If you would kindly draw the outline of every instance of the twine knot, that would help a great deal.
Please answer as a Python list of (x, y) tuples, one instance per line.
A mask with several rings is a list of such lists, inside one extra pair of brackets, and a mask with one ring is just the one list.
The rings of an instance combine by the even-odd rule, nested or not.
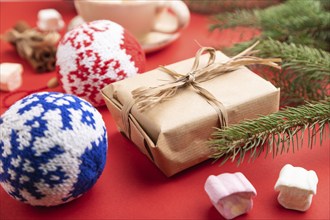
[[(172, 76), (175, 80), (171, 82), (154, 87), (144, 88), (139, 88), (132, 91), (133, 101), (125, 107), (122, 113), (123, 121), (126, 125), (125, 132), (129, 135), (129, 127), (128, 116), (134, 104), (137, 106), (138, 110), (143, 111), (172, 98), (176, 93), (178, 89), (185, 87), (189, 85), (214, 108), (218, 115), (219, 121), (219, 129), (227, 125), (227, 113), (222, 103), (218, 100), (209, 92), (200, 85), (200, 83), (207, 81), (224, 74), (232, 72), (245, 65), (250, 65), (259, 64), (269, 66), (280, 69), (280, 66), (275, 62), (281, 62), (281, 58), (259, 58), (251, 55), (256, 52), (252, 50), (259, 42), (256, 43), (239, 54), (231, 58), (226, 62), (215, 62), (216, 56), (216, 49), (209, 47), (202, 47), (197, 51), (193, 65), (190, 71), (186, 74), (180, 74), (163, 66), (160, 66), (160, 70)], [(200, 58), (203, 53), (207, 53), (209, 56), (206, 66), (199, 67)]]
[(191, 83), (195, 82), (195, 72), (189, 72), (186, 77), (187, 81), (187, 83), (191, 84)]

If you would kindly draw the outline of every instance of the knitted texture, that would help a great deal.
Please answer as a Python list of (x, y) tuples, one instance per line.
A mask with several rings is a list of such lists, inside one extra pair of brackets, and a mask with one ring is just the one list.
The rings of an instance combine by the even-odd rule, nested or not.
[(143, 72), (146, 63), (144, 51), (142, 50), (141, 46), (135, 38), (121, 26), (113, 22), (105, 20), (100, 20), (80, 25), (66, 34), (59, 44), (56, 57), (57, 59), (56, 64), (60, 83), (67, 93), (76, 95), (85, 99), (90, 102), (95, 106), (100, 106), (106, 104), (102, 98), (100, 91), (106, 85)]
[(16, 102), (0, 118), (0, 184), (9, 195), (18, 200), (36, 206), (51, 206), (61, 204), (72, 200), (80, 196), (94, 185), (104, 169), (107, 150), (107, 132), (101, 114), (89, 103), (75, 96), (66, 94), (44, 92), (30, 95)]

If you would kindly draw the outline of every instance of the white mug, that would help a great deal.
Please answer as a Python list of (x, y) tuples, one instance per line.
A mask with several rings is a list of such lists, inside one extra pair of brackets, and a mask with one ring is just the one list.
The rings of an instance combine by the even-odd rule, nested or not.
[[(188, 7), (180, 0), (104, 0), (74, 0), (74, 4), (78, 14), (87, 22), (104, 19), (113, 21), (121, 25), (134, 35), (138, 40), (142, 40), (149, 32), (173, 33), (177, 32), (188, 25), (190, 18), (190, 13)], [(177, 27), (173, 30), (163, 29), (157, 25), (161, 13), (166, 9), (170, 9), (177, 18)]]

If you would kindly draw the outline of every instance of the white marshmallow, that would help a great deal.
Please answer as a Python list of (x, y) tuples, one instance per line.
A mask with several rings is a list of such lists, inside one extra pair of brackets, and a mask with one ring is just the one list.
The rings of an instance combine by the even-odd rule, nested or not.
[(1, 63), (0, 66), (0, 90), (5, 91), (12, 91), (20, 87), (22, 83), (22, 76), (23, 68), (21, 64), (15, 63)]
[(252, 197), (256, 195), (256, 191), (253, 186), (242, 173), (238, 172), (233, 174), (227, 173), (221, 174), (217, 176), (212, 175), (208, 177), (204, 187), (212, 203), (222, 216), (228, 219), (232, 219), (247, 212), (251, 210), (253, 206), (253, 202)]
[(37, 24), (38, 28), (42, 31), (56, 31), (61, 30), (64, 26), (64, 22), (61, 15), (57, 10), (53, 9), (43, 9), (38, 12), (38, 19)]
[(279, 177), (275, 185), (275, 190), (280, 192), (278, 196), (278, 201), (282, 206), (286, 208), (300, 211), (304, 211), (308, 210), (312, 202), (312, 198), (316, 193), (317, 188), (318, 178), (316, 174), (313, 170), (307, 171), (306, 169), (299, 167), (294, 167), (288, 163), (282, 168), (280, 172)]

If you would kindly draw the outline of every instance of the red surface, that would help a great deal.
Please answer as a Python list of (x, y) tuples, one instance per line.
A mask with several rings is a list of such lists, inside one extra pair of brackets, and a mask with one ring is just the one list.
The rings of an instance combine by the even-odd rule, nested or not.
[[(166, 178), (153, 164), (116, 130), (116, 125), (105, 107), (99, 109), (104, 118), (108, 130), (109, 144), (107, 163), (104, 172), (94, 187), (80, 198), (67, 204), (49, 208), (33, 207), (19, 202), (11, 198), (0, 188), (0, 219), (143, 219), (223, 219), (211, 204), (203, 188), (206, 178), (210, 175), (215, 175), (225, 172), (242, 172), (256, 188), (258, 194), (254, 201), (254, 207), (251, 212), (236, 219), (329, 219), (329, 143), (325, 143), (321, 148), (318, 143), (311, 151), (305, 144), (299, 152), (284, 154), (273, 159), (269, 155), (267, 158), (261, 157), (255, 161), (238, 166), (234, 163), (226, 163), (223, 167), (208, 161), (170, 178)], [(168, 64), (194, 56), (195, 51), (199, 48), (195, 41), (204, 46), (228, 46), (235, 42), (247, 39), (256, 31), (245, 29), (228, 30), (210, 34), (207, 30), (208, 18), (201, 15), (193, 14), (190, 25), (176, 42), (164, 49), (147, 56), (147, 70), (155, 68), (161, 64)], [(314, 196), (311, 208), (306, 212), (300, 212), (283, 209), (276, 201), (277, 194), (273, 189), (280, 170), (287, 163), (316, 171), (319, 178), (316, 197)], [(62, 14), (67, 24), (76, 14), (71, 3), (65, 2), (44, 1), (42, 2), (1, 2), (0, 32), (3, 33), (10, 28), (20, 19), (24, 19), (31, 25), (35, 25), (38, 10), (45, 8), (55, 8)], [(0, 47), (1, 62), (18, 62), (24, 65), (23, 84), (22, 89), (31, 90), (43, 87), (49, 79), (55, 76), (55, 72), (42, 74), (35, 74), (27, 62), (20, 59), (13, 48), (5, 42), (1, 42)], [(2, 104), (2, 99), (6, 93), (0, 92), (1, 100), (1, 114), (6, 110)], [(62, 91), (58, 88), (51, 91)]]

